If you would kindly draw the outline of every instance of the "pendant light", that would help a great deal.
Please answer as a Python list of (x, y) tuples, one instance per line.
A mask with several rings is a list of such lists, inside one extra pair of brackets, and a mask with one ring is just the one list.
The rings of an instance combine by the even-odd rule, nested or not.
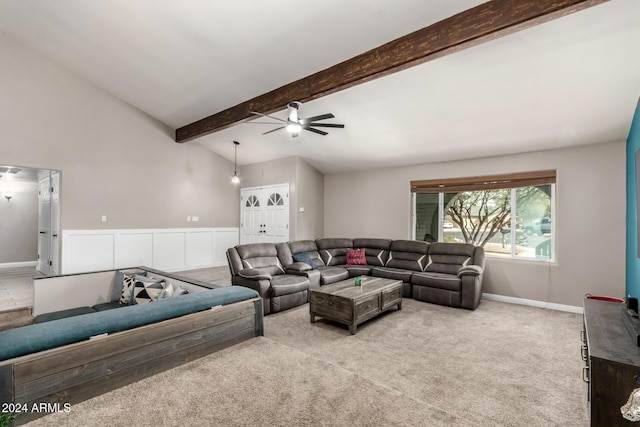
[(240, 143), (236, 141), (233, 141), (234, 145), (234, 172), (230, 182), (233, 184), (239, 184), (240, 180), (237, 173), (237, 148)]

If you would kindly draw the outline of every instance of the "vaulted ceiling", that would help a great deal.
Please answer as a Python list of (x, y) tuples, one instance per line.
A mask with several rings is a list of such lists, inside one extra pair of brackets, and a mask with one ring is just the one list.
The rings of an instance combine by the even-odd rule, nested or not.
[[(284, 130), (261, 135), (275, 126), (246, 122), (185, 142), (202, 145), (233, 161), (233, 140), (241, 141), (237, 157), (240, 165), (295, 155), (302, 157), (324, 173), (470, 158), (623, 140), (627, 135), (640, 88), (640, 4), (638, 0), (613, 0), (302, 104), (299, 115), (306, 117), (331, 112), (346, 129), (330, 129), (327, 136), (304, 132), (294, 140)], [(327, 68), (400, 37), (483, 3), (479, 1), (364, 0), (309, 2), (277, 0), (254, 2), (192, 0), (179, 1), (123, 0), (96, 2), (77, 0), (0, 0), (0, 30), (155, 118), (174, 130)], [(286, 104), (273, 115), (286, 118)]]

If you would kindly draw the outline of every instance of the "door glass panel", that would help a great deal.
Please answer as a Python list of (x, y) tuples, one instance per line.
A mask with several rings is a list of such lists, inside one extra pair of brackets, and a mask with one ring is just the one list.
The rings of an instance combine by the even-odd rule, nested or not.
[(272, 193), (269, 197), (268, 202), (268, 206), (273, 206), (275, 205), (280, 206), (284, 205), (284, 201), (281, 195), (277, 193)]
[(252, 195), (247, 199), (246, 206), (247, 207), (259, 207), (260, 205), (259, 199), (254, 195)]
[(415, 228), (415, 236), (416, 240), (422, 240), (431, 243), (437, 241), (438, 235), (438, 226), (439, 222), (438, 218), (439, 196), (438, 194), (424, 194), (416, 193), (415, 210), (416, 219)]

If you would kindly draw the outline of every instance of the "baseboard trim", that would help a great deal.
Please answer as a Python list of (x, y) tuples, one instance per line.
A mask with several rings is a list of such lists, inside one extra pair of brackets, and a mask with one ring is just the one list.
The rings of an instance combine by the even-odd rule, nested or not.
[(524, 305), (547, 309), (568, 312), (579, 314), (583, 314), (583, 308), (575, 306), (552, 303), (541, 301), (519, 298), (487, 293), (483, 293), (483, 298), (490, 300), (514, 304)]
[(0, 263), (0, 269), (10, 268), (29, 267), (36, 267), (37, 265), (37, 261), (28, 261), (24, 262), (18, 262), (4, 263)]

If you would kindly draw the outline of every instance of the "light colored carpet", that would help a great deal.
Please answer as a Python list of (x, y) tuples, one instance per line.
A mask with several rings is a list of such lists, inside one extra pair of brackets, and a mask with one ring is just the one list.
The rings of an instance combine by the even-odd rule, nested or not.
[(405, 299), (401, 311), (393, 310), (360, 326), (355, 336), (350, 336), (345, 326), (320, 320), (310, 325), (307, 305), (265, 317), (265, 337), (259, 337), (133, 384), (73, 406), (70, 413), (53, 414), (27, 424), (31, 427), (52, 425), (81, 426), (111, 425), (116, 426), (312, 426), (396, 425), (415, 426), (463, 425), (472, 426), (583, 426), (588, 424), (586, 409), (586, 387), (581, 378), (579, 331), (583, 325), (580, 315), (484, 300), (476, 311), (448, 308)]

